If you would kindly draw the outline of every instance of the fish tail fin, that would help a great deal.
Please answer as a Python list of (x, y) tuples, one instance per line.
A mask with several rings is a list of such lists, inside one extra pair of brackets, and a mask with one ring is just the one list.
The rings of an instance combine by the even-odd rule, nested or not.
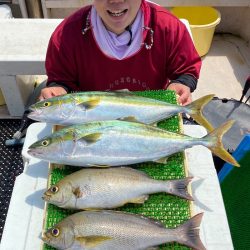
[(223, 135), (231, 128), (235, 121), (231, 120), (226, 122), (219, 127), (214, 130), (210, 133), (204, 137), (204, 139), (209, 141), (210, 144), (208, 146), (209, 149), (216, 155), (225, 161), (237, 167), (240, 167), (239, 163), (227, 152), (223, 145), (222, 140)]
[(177, 180), (173, 180), (169, 181), (171, 186), (170, 190), (168, 189), (167, 193), (175, 195), (188, 200), (193, 200), (192, 196), (188, 193), (187, 188), (187, 187), (189, 183), (192, 179), (192, 177), (188, 177), (183, 179)]
[(203, 126), (210, 132), (213, 130), (213, 127), (209, 121), (203, 116), (202, 111), (205, 105), (210, 101), (211, 101), (214, 96), (212, 93), (211, 95), (207, 95), (198, 99), (194, 101), (190, 104), (185, 107), (188, 109), (188, 114), (198, 123)]
[(199, 213), (177, 228), (176, 229), (177, 233), (176, 231), (177, 238), (176, 241), (178, 242), (194, 249), (200, 250), (204, 250), (206, 249), (201, 240), (199, 234), (199, 228), (203, 214), (204, 213)]

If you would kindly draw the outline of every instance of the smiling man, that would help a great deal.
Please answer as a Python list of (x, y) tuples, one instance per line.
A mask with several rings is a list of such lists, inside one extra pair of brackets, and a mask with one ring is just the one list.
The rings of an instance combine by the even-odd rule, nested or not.
[(74, 91), (102, 91), (124, 89), (136, 91), (163, 89), (171, 89), (176, 91), (179, 96), (179, 102), (184, 105), (191, 103), (191, 92), (195, 90), (201, 66), (201, 60), (195, 49), (189, 34), (185, 26), (167, 10), (151, 2), (143, 0), (94, 0), (93, 5), (82, 8), (64, 20), (56, 29), (51, 37), (46, 56), (46, 69), (48, 77), (47, 86), (41, 91), (40, 100)]

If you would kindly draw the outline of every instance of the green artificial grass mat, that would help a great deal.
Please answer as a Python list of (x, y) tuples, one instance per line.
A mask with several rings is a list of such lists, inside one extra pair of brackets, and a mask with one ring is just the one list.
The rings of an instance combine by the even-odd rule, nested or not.
[(239, 162), (241, 168), (233, 168), (230, 172), (225, 178), (221, 184), (221, 188), (225, 207), (226, 211), (232, 239), (235, 250), (241, 250), (250, 249), (250, 238), (249, 234), (250, 222), (250, 168), (250, 151), (244, 155), (244, 156)]
[[(190, 201), (163, 193), (150, 195), (149, 199), (143, 204), (128, 204), (115, 210), (118, 210), (138, 214), (142, 214), (145, 216), (159, 220), (168, 228), (174, 228), (183, 223), (191, 217), (190, 205)], [(182, 152), (169, 157), (166, 164), (161, 164), (149, 162), (140, 164), (132, 165), (137, 169), (144, 171), (150, 176), (156, 179), (163, 180), (181, 179), (186, 177), (186, 173), (184, 163), (184, 153)], [(70, 214), (77, 212), (59, 208), (48, 203), (46, 214), (45, 229), (52, 227), (57, 223)], [(177, 103), (175, 92), (167, 90), (158, 90), (154, 91), (133, 92), (138, 95), (148, 97), (174, 104)], [(49, 186), (57, 183), (63, 177), (75, 171), (79, 170), (79, 168), (66, 166), (63, 167), (53, 164), (51, 172)], [(158, 123), (158, 127), (174, 132), (181, 132), (181, 124), (179, 116), (176, 115), (168, 119)], [(186, 250), (191, 248), (176, 243), (170, 243), (159, 246), (159, 249), (170, 250)], [(44, 250), (52, 250), (54, 248), (44, 244)]]

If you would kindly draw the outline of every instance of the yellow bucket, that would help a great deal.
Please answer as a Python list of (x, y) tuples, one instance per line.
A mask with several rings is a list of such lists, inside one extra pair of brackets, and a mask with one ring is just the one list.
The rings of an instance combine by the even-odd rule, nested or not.
[(210, 7), (175, 7), (171, 9), (172, 13), (179, 18), (187, 19), (189, 22), (191, 31), (196, 49), (200, 56), (207, 54), (210, 48), (212, 41), (216, 25), (220, 24), (221, 17), (220, 12), (214, 8)]
[(5, 104), (5, 100), (3, 96), (1, 89), (0, 91), (0, 106)]

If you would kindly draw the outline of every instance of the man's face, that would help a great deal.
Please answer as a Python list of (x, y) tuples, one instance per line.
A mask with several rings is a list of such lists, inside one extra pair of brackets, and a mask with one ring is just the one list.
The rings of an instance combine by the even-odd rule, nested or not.
[(94, 0), (94, 5), (98, 13), (105, 25), (107, 29), (117, 34), (122, 34), (120, 33), (124, 32), (125, 28), (132, 23), (136, 16), (141, 4), (142, 0)]

